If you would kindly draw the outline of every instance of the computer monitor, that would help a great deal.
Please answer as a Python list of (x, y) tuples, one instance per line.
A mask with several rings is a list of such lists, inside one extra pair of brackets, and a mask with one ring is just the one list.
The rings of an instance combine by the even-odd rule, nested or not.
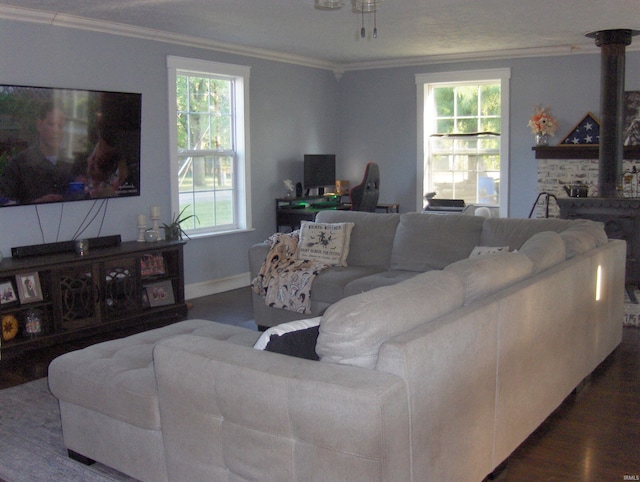
[(336, 178), (335, 172), (336, 164), (335, 160), (336, 156), (333, 154), (304, 154), (304, 187), (308, 190), (314, 188), (318, 188), (318, 194), (323, 194), (325, 186), (334, 186)]

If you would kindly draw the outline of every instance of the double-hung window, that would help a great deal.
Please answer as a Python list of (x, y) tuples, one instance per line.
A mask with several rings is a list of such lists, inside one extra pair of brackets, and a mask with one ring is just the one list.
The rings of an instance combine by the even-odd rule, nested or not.
[(250, 228), (250, 208), (248, 131), (249, 125), (248, 111), (249, 67), (174, 57), (168, 57), (170, 121), (170, 132), (172, 179), (172, 207), (174, 214), (183, 213), (181, 217), (190, 217), (181, 227), (191, 236), (237, 231)]
[(419, 156), (418, 163), (418, 207), (423, 206), (425, 194), (436, 192), (439, 198), (462, 199), (468, 204), (480, 204), (499, 205), (501, 214), (506, 216), (507, 210), (508, 164), (506, 154), (508, 150), (508, 136), (500, 134), (508, 132), (508, 81), (510, 74), (508, 69), (416, 75), (418, 94), (418, 109), (420, 113), (418, 121)]

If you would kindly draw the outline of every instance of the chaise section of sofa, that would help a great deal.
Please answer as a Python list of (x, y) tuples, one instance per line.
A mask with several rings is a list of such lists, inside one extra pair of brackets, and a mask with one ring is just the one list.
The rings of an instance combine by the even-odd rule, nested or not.
[(259, 335), (255, 332), (234, 326), (220, 324), (205, 320), (188, 320), (173, 325), (94, 345), (81, 350), (68, 353), (53, 360), (49, 367), (49, 386), (51, 391), (59, 400), (65, 446), (78, 458), (97, 461), (121, 471), (140, 480), (159, 481), (167, 480), (156, 378), (153, 363), (153, 348), (161, 340), (184, 334), (217, 339), (236, 345), (252, 346)]

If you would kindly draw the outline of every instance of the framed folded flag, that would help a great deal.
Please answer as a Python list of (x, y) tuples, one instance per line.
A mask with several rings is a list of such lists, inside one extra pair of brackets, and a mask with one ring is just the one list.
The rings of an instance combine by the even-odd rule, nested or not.
[(600, 136), (600, 124), (598, 119), (590, 112), (585, 115), (581, 121), (577, 123), (574, 127), (561, 142), (560, 145), (599, 145)]

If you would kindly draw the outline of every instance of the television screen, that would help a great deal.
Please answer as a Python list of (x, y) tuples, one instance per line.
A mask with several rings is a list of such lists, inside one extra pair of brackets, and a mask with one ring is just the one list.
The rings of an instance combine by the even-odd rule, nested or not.
[(332, 154), (306, 154), (304, 157), (304, 185), (305, 189), (316, 188), (322, 188), (326, 186), (331, 186), (335, 185), (335, 170), (336, 165), (335, 158), (336, 156)]
[(141, 94), (41, 87), (0, 85), (0, 206), (10, 206), (140, 195)]

